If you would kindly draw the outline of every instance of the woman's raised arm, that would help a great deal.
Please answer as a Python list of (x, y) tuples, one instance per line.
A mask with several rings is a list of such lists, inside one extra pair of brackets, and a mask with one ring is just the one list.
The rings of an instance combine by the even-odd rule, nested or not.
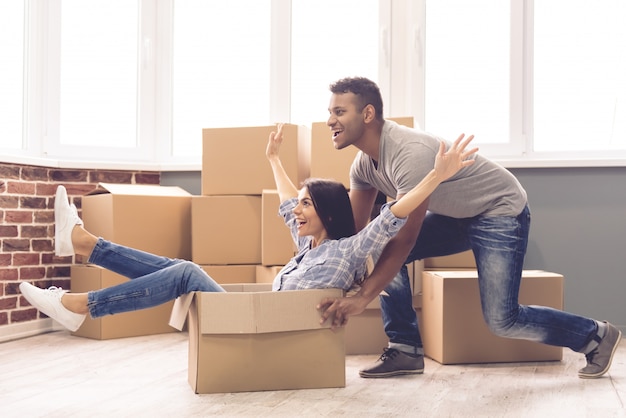
[(279, 150), (283, 140), (282, 132), (283, 124), (281, 123), (277, 125), (277, 131), (270, 133), (266, 150), (266, 156), (271, 166), (273, 173), (277, 190), (278, 190), (279, 198), (281, 203), (298, 195), (298, 190), (286, 173), (279, 156)]

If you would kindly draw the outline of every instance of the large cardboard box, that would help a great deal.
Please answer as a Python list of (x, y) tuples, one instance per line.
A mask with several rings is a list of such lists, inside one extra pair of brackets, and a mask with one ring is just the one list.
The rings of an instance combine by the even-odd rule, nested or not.
[(346, 355), (380, 355), (384, 348), (388, 346), (388, 337), (385, 332), (380, 308), (374, 308), (372, 309), (367, 309), (360, 314), (349, 317), (348, 323), (345, 326), (345, 343)]
[[(346, 354), (351, 355), (379, 354), (382, 353), (382, 349), (388, 346), (389, 339), (385, 332), (382, 317), (380, 296), (372, 300), (361, 314), (350, 317), (348, 323), (345, 328)], [(413, 307), (415, 308), (418, 320), (418, 326), (421, 322), (421, 304), (422, 298), (421, 293), (415, 294), (415, 271), (421, 273), (421, 261), (417, 261), (407, 265), (410, 280), (413, 291)], [(418, 284), (421, 286), (421, 279)], [(373, 268), (373, 264), (369, 268)]]
[(170, 258), (191, 259), (191, 195), (182, 188), (170, 186), (99, 183), (95, 190), (82, 198), (82, 217), (86, 229), (95, 235), (116, 243)]
[(425, 270), (426, 269), (442, 269), (446, 270), (453, 269), (476, 269), (476, 264), (473, 252), (471, 249), (460, 253), (444, 256), (427, 258), (423, 260)]
[[(275, 125), (268, 126), (217, 128), (203, 129), (202, 182), (202, 195), (260, 195), (263, 189), (270, 189), (275, 188), (275, 182), (270, 165), (265, 157), (265, 152), (270, 132), (277, 130)], [(310, 132), (309, 127), (287, 124), (283, 128), (283, 141), (280, 152), (282, 162), (287, 174), (297, 187), (309, 175), (309, 162), (307, 145), (310, 140)]]
[(192, 217), (192, 260), (196, 263), (202, 265), (237, 264), (261, 264), (261, 195), (254, 196), (193, 196), (191, 205)]
[(179, 299), (172, 313), (172, 325), (180, 329), (188, 312), (189, 346), (188, 380), (195, 393), (213, 393), (316, 388), (345, 387), (345, 353), (343, 329), (332, 331), (328, 324), (320, 325), (320, 314), (315, 307), (324, 296), (337, 297), (344, 293), (338, 289), (287, 291), (276, 292), (259, 290), (269, 288), (267, 284), (250, 285), (227, 285), (225, 293), (196, 292)]
[(256, 265), (201, 265), (200, 267), (215, 281), (220, 284), (247, 283), (255, 283), (256, 279)]
[(283, 266), (269, 266), (257, 265), (256, 270), (255, 283), (267, 283), (272, 284), (275, 278), (278, 274)]
[[(345, 327), (345, 337), (346, 355), (354, 355), (377, 354), (382, 353), (382, 349), (388, 345), (388, 337), (385, 333), (381, 314), (380, 303), (380, 299), (377, 297), (370, 302), (363, 313), (350, 317), (348, 323)], [(410, 280), (414, 291), (413, 302), (418, 318), (418, 324), (421, 323), (421, 305), (422, 301), (421, 288), (422, 261), (417, 261), (407, 265)], [(282, 266), (256, 266), (256, 283), (272, 283)], [(420, 293), (415, 292), (416, 282), (420, 287)], [(416, 274), (419, 274), (420, 280), (416, 281)]]
[[(349, 171), (352, 163), (359, 150), (355, 146), (350, 146), (340, 150), (336, 150), (333, 143), (331, 130), (325, 122), (313, 122), (311, 129), (310, 152), (310, 177), (317, 177), (334, 179), (344, 184), (346, 188), (350, 188)], [(413, 117), (398, 117), (396, 118), (388, 118), (402, 125), (414, 127)]]
[(280, 201), (277, 190), (266, 190), (262, 191), (262, 215), (261, 238), (261, 265), (271, 266), (284, 265), (295, 255), (297, 250), (289, 229), (285, 224), (283, 219), (278, 212)]
[[(174, 303), (173, 301), (152, 308), (106, 316), (94, 319), (88, 315), (79, 329), (71, 334), (78, 336), (102, 340), (127, 337), (167, 333), (177, 331), (169, 325), (170, 314)], [(125, 282), (129, 279), (110, 271), (94, 265), (72, 265), (71, 270), (71, 292), (79, 293), (111, 287)]]
[[(457, 271), (424, 271), (422, 306), (423, 313), (422, 332), (425, 354), (429, 357), (443, 364), (551, 361), (562, 359), (562, 348), (545, 345), (531, 341), (498, 337), (490, 332), (483, 319), (476, 270), (459, 270)], [(547, 306), (557, 309), (563, 309), (563, 276), (556, 273), (526, 270), (523, 274), (519, 296), (519, 303)]]

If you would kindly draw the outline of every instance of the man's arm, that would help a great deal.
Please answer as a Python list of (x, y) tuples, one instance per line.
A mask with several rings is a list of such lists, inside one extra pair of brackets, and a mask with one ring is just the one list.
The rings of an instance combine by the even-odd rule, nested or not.
[(405, 262), (418, 237), (428, 205), (428, 198), (410, 214), (406, 223), (394, 238), (389, 241), (382, 252), (380, 257), (376, 263), (375, 267), (359, 291), (355, 296), (359, 296), (367, 300), (366, 305), (383, 291), (398, 273)]
[(322, 312), (322, 323), (334, 316), (332, 326), (338, 327), (346, 324), (349, 316), (356, 315), (364, 311), (366, 306), (385, 289), (399, 271), (416, 241), (428, 206), (428, 199), (427, 199), (410, 214), (406, 223), (394, 238), (390, 240), (384, 249), (374, 269), (361, 288), (354, 296), (334, 299), (328, 298), (321, 301), (318, 307)]
[(351, 189), (349, 193), (356, 229), (358, 231), (362, 230), (368, 223), (370, 219), (372, 210), (378, 193), (377, 189), (372, 188), (368, 190), (355, 190)]

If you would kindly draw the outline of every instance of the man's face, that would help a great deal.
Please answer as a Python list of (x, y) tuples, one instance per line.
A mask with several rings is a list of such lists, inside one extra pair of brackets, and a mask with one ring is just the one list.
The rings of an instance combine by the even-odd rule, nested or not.
[(334, 147), (339, 150), (354, 144), (360, 140), (364, 131), (364, 120), (365, 116), (364, 111), (358, 111), (356, 103), (357, 99), (356, 95), (352, 93), (345, 93), (341, 94), (332, 94), (329, 107), (329, 117), (326, 124), (331, 128)]

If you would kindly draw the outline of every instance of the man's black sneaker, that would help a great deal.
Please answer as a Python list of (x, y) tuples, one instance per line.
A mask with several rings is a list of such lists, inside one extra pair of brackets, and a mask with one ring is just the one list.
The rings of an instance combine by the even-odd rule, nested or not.
[(359, 375), (364, 378), (380, 378), (412, 374), (422, 374), (424, 371), (424, 359), (423, 355), (411, 355), (393, 348), (385, 348), (383, 353), (373, 366), (360, 370)]
[(604, 336), (597, 347), (592, 351), (586, 355), (587, 365), (578, 372), (580, 378), (598, 378), (605, 374), (609, 370), (613, 356), (621, 340), (621, 331), (611, 324), (605, 321), (607, 328)]

